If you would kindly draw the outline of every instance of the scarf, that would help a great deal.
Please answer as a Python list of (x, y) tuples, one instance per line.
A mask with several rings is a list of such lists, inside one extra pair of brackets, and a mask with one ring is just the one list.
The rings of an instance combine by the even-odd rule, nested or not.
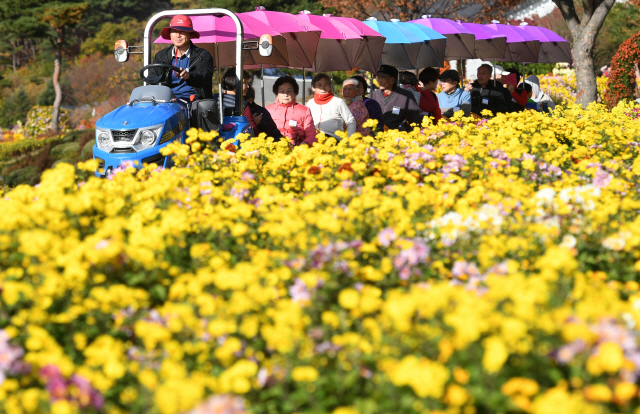
[(359, 100), (362, 101), (363, 99), (363, 97), (358, 95), (353, 99), (349, 101), (345, 99), (345, 103), (346, 101), (347, 105), (351, 105), (354, 101), (355, 102)]
[(331, 92), (324, 94), (320, 94), (316, 91), (314, 94), (314, 102), (319, 105), (323, 105), (327, 103), (333, 98), (334, 94)]

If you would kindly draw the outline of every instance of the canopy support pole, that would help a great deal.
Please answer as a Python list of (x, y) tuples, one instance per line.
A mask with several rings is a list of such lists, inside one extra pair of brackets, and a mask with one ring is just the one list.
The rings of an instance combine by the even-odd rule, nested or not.
[(219, 43), (216, 43), (217, 66), (218, 72), (218, 84), (219, 90), (218, 94), (219, 102), (219, 107), (220, 125), (224, 124), (223, 123), (224, 118), (223, 103), (223, 96), (221, 82), (221, 77), (220, 58)]
[[(373, 85), (374, 87), (373, 81), (374, 75), (371, 71), (370, 73), (370, 83), (369, 94), (372, 94), (373, 92)], [(366, 96), (366, 92), (365, 90), (365, 94)], [(364, 96), (363, 97), (364, 99)]]
[(333, 93), (334, 92), (333, 79), (333, 71), (330, 71), (331, 88), (331, 92)]
[(262, 63), (261, 66), (261, 84), (262, 102), (262, 106), (264, 109), (265, 105), (265, 100), (264, 81), (264, 69)]
[(494, 58), (493, 76), (494, 78), (494, 87), (496, 87), (496, 75), (495, 70), (496, 62), (496, 58)]
[(306, 70), (307, 69), (303, 68), (303, 85), (302, 104), (305, 105), (306, 103)]
[(526, 63), (522, 62), (522, 69), (523, 67), (522, 74), (522, 81), (521, 81), (524, 85), (525, 75), (525, 64)]

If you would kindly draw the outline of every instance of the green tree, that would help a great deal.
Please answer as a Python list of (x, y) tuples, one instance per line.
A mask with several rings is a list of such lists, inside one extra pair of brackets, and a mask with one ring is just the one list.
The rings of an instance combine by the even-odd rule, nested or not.
[(19, 121), (25, 123), (27, 115), (32, 106), (32, 102), (30, 101), (29, 97), (23, 88), (19, 88), (13, 95), (3, 101), (0, 107), (0, 126), (7, 127), (11, 127)]
[(87, 4), (87, 9), (82, 20), (76, 26), (74, 31), (82, 41), (88, 40), (102, 30), (102, 26), (107, 23), (118, 24), (123, 23), (128, 19), (133, 19), (139, 21), (145, 21), (152, 15), (163, 10), (167, 10), (172, 8), (169, 0), (86, 0)]
[(53, 83), (56, 95), (53, 105), (52, 121), (51, 126), (52, 131), (58, 132), (58, 120), (60, 107), (62, 100), (62, 89), (60, 85), (60, 78), (62, 62), (62, 52), (67, 28), (79, 22), (87, 8), (87, 3), (56, 2), (45, 3), (42, 7), (41, 20), (49, 24), (53, 31), (53, 35), (49, 36), (54, 49), (55, 58), (54, 62)]
[(42, 92), (38, 97), (37, 101), (37, 105), (44, 106), (50, 106), (54, 104), (55, 98), (55, 91), (52, 80), (46, 83), (45, 89)]
[(46, 37), (47, 27), (38, 17), (40, 2), (36, 0), (3, 0), (0, 4), (0, 31), (3, 35), (0, 42), (5, 45), (4, 50), (10, 50), (14, 72), (19, 65), (18, 62), (20, 54), (27, 62), (32, 56), (35, 60), (35, 52), (36, 40)]
[(80, 50), (83, 55), (90, 55), (96, 53), (100, 53), (104, 55), (110, 54), (113, 50), (115, 41), (119, 39), (125, 39), (131, 44), (141, 44), (142, 36), (145, 23), (132, 18), (125, 18), (121, 23), (114, 23), (108, 22), (103, 24), (98, 32), (92, 37), (83, 42)]
[[(531, 75), (546, 75), (552, 72), (556, 65), (554, 64), (526, 64), (525, 67), (526, 76)], [(517, 73), (522, 73), (522, 64), (515, 62), (500, 62), (499, 64), (506, 70), (514, 70), (519, 72)]]

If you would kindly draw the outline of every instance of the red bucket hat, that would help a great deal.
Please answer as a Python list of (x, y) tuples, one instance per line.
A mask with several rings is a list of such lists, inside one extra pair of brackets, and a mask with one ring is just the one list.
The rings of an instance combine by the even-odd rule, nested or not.
[(193, 25), (191, 20), (188, 16), (182, 15), (177, 15), (172, 18), (169, 26), (162, 29), (161, 36), (163, 39), (170, 40), (170, 33), (171, 29), (173, 29), (192, 33), (191, 38), (196, 39), (200, 37), (198, 32), (193, 29)]

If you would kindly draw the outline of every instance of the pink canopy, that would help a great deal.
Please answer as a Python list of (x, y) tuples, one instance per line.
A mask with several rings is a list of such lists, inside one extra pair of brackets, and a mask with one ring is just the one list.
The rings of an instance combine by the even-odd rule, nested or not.
[[(235, 25), (230, 17), (218, 17), (211, 15), (192, 16), (193, 28), (200, 33), (200, 39), (192, 39), (193, 43), (209, 51), (214, 58), (215, 64), (220, 67), (235, 66), (235, 53), (236, 31)], [(273, 54), (267, 58), (260, 55), (258, 50), (246, 50), (245, 64), (261, 64), (288, 65), (289, 59), (286, 38), (263, 23), (249, 16), (238, 16), (243, 26), (245, 40), (258, 40), (261, 35), (268, 34), (273, 37)], [(158, 37), (154, 43), (171, 43), (171, 41)], [(219, 55), (215, 44), (219, 44)]]
[(312, 72), (335, 71), (341, 70), (346, 71), (352, 70), (355, 65), (363, 40), (359, 33), (340, 21), (332, 18), (330, 15), (320, 16), (311, 14), (307, 11), (304, 11), (299, 14), (293, 16), (295, 20), (305, 27), (318, 27), (321, 31), (321, 35), (314, 61), (312, 66), (307, 68)]
[[(303, 26), (290, 14), (281, 12), (267, 11), (260, 7), (255, 11), (236, 14), (242, 19), (247, 16), (257, 20), (283, 36), (286, 40), (286, 48), (288, 56), (288, 62), (284, 66), (303, 68), (312, 68), (320, 38), (321, 30), (310, 23)], [(280, 62), (275, 65), (283, 65)]]
[(381, 60), (386, 38), (362, 22), (354, 18), (329, 16), (332, 21), (337, 21), (350, 28), (362, 38), (361, 46), (356, 59), (353, 65), (354, 68), (358, 68), (369, 72), (376, 73), (380, 65)]

